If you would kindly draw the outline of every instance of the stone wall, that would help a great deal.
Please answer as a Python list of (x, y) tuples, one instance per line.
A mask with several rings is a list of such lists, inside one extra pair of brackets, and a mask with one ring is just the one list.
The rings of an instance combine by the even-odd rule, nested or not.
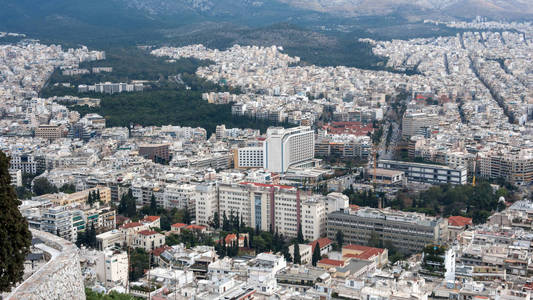
[(50, 248), (47, 254), (52, 258), (35, 273), (17, 287), (6, 300), (16, 300), (67, 299), (85, 299), (84, 282), (79, 262), (78, 248), (70, 242), (51, 234), (35, 230), (31, 230), (33, 237), (42, 240), (46, 246)]

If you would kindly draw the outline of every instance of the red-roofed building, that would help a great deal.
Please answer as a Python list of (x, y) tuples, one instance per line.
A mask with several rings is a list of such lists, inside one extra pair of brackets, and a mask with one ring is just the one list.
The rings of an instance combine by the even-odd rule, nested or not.
[(176, 223), (171, 225), (171, 232), (174, 233), (181, 234), (182, 229), (184, 229), (188, 225), (184, 223)]
[(132, 246), (135, 248), (142, 248), (148, 252), (152, 251), (165, 245), (165, 236), (153, 230), (140, 230), (134, 237)]
[(388, 249), (377, 248), (359, 245), (349, 244), (351, 245), (345, 245), (342, 249), (342, 253), (343, 259), (348, 260), (352, 259), (371, 261), (375, 263), (379, 267), (380, 267), (388, 263)]
[(148, 225), (149, 228), (160, 228), (160, 217), (158, 216), (145, 216), (143, 220), (141, 220), (141, 223)]
[(149, 229), (150, 228), (146, 225), (139, 222), (133, 222), (125, 224), (119, 228), (120, 231), (123, 235), (127, 246), (132, 246), (133, 240), (134, 240), (134, 236), (140, 231)]
[(194, 225), (189, 225), (184, 228), (184, 229), (197, 232), (198, 233), (205, 233), (207, 229), (207, 227), (202, 225), (196, 225), (192, 224)]
[(312, 252), (316, 251), (314, 250), (316, 245), (319, 244), (320, 248), (320, 254), (323, 255), (328, 253), (332, 250), (333, 242), (328, 238), (321, 238), (319, 239), (314, 241), (308, 244), (312, 247)]
[(326, 258), (319, 260), (317, 263), (317, 267), (329, 270), (330, 268), (343, 267), (346, 265), (346, 261), (342, 260), (335, 260), (327, 258)]
[[(234, 244), (233, 243), (237, 241), (237, 235), (232, 233), (233, 234), (228, 234), (224, 239), (224, 240), (226, 247), (230, 247)], [(249, 241), (249, 237), (248, 233), (241, 233), (239, 234), (238, 247), (241, 248), (245, 247), (244, 242), (246, 236), (247, 241), (248, 239)]]
[(450, 216), (448, 219), (448, 225), (449, 239), (450, 241), (454, 241), (460, 233), (467, 229), (468, 227), (472, 225), (472, 219), (470, 218), (459, 216)]

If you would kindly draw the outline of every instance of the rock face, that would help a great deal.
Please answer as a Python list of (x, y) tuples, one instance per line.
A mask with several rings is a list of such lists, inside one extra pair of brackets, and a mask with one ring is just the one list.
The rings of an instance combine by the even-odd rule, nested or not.
[(70, 242), (51, 234), (35, 230), (31, 230), (33, 237), (42, 240), (46, 246), (51, 249), (45, 254), (51, 259), (34, 274), (16, 288), (6, 300), (29, 300), (62, 299), (85, 299), (84, 282), (79, 262), (78, 248)]

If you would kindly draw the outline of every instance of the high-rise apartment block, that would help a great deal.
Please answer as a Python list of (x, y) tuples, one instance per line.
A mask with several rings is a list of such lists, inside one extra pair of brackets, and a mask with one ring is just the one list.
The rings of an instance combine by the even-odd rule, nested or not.
[(314, 155), (314, 132), (309, 126), (301, 126), (287, 129), (276, 127), (267, 129), (267, 138), (264, 144), (264, 168), (273, 172), (282, 173), (287, 171), (289, 167), (304, 166), (312, 162)]

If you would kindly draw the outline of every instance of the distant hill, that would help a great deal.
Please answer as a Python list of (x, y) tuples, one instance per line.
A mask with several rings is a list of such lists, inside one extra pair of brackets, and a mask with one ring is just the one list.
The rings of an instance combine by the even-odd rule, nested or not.
[(344, 16), (379, 15), (385, 15), (397, 12), (403, 15), (432, 14), (453, 17), (472, 18), (479, 15), (497, 18), (511, 19), (516, 18), (531, 18), (533, 15), (533, 1), (529, 0), (280, 0), (293, 6), (305, 8), (327, 13), (331, 13)]

